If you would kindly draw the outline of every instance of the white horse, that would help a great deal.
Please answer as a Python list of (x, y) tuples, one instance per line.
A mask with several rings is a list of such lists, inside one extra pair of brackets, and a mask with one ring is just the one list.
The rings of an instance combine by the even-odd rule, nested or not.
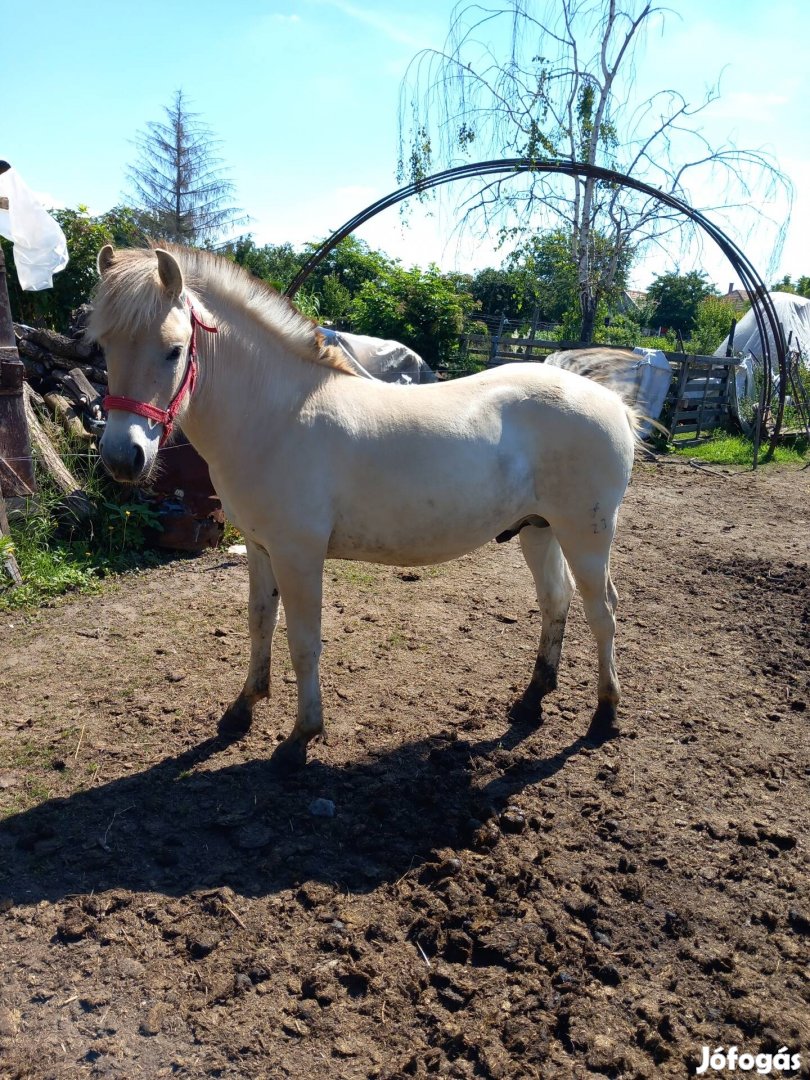
[[(244, 535), (249, 556), (251, 656), (245, 686), (219, 722), (222, 734), (246, 734), (257, 702), (269, 696), (270, 647), (282, 599), (298, 692), (297, 723), (273, 756), (284, 765), (304, 764), (308, 742), (324, 730), (320, 685), (322, 581), (325, 558), (354, 559), (397, 565), (423, 565), (453, 559), (486, 543), (517, 535), (535, 582), (543, 623), (532, 680), (516, 708), (517, 716), (540, 722), (541, 698), (555, 687), (566, 618), (576, 582), (598, 650), (598, 702), (589, 733), (598, 742), (612, 734), (620, 694), (614, 659), (616, 593), (608, 566), (619, 507), (631, 473), (639, 417), (608, 385), (617, 365), (608, 353), (557, 354), (550, 364), (512, 364), (452, 382), (406, 388), (357, 377), (339, 350), (326, 344), (314, 325), (279, 295), (226, 259), (189, 249), (117, 251), (107, 245), (98, 256), (100, 279), (89, 333), (105, 348), (111, 391), (100, 455), (111, 474), (122, 482), (146, 479), (176, 418), (206, 462), (225, 511)], [(590, 379), (565, 368), (565, 364), (587, 368)]]

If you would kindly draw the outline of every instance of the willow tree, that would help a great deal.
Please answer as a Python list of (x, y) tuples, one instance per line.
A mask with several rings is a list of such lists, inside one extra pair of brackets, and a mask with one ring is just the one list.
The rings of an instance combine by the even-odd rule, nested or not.
[(216, 153), (218, 143), (209, 127), (189, 107), (182, 90), (177, 90), (170, 106), (165, 107), (165, 122), (152, 121), (135, 139), (139, 159), (128, 171), (134, 201), (154, 238), (185, 244), (200, 245), (214, 240), (226, 232), (244, 225), (248, 220), (241, 210), (229, 204), (234, 194), (234, 185), (223, 171), (222, 160)]
[[(461, 4), (454, 9), (444, 49), (420, 51), (410, 63), (400, 94), (400, 181), (409, 183), (461, 162), (514, 156), (541, 162), (560, 160), (603, 166), (635, 177), (700, 209), (752, 210), (778, 195), (789, 208), (790, 184), (767, 155), (726, 144), (713, 147), (698, 128), (701, 115), (720, 96), (717, 86), (693, 106), (676, 89), (661, 89), (641, 100), (635, 88), (636, 60), (648, 32), (664, 30), (664, 10), (641, 0), (551, 0), (544, 11), (532, 0), (506, 0), (497, 6)], [(569, 239), (571, 263), (576, 275), (583, 342), (592, 340), (599, 300), (610, 291), (629, 254), (678, 230), (686, 241), (694, 244), (693, 226), (656, 200), (592, 178), (565, 179), (539, 173), (476, 182), (459, 197), (459, 226), (480, 235), (496, 228), (502, 238), (531, 235), (544, 227), (563, 229)], [(715, 192), (714, 207), (693, 195), (696, 190)], [(597, 250), (597, 236), (609, 241), (611, 256)]]

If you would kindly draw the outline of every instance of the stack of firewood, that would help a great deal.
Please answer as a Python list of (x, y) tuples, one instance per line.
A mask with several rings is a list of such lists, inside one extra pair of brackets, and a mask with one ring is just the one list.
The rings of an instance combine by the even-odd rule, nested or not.
[(83, 340), (82, 313), (81, 309), (69, 336), (47, 329), (14, 324), (15, 339), (19, 355), (25, 367), (26, 381), (24, 385), (25, 412), (32, 444), (38, 452), (38, 457), (58, 489), (64, 493), (66, 505), (77, 518), (82, 519), (90, 513), (90, 505), (79, 484), (55, 449), (41, 420), (48, 415), (75, 437), (92, 445), (103, 427), (102, 401), (106, 392), (107, 375), (103, 355), (97, 347)]
[(107, 390), (107, 374), (103, 355), (98, 347), (84, 340), (83, 329), (87, 309), (80, 309), (72, 326), (70, 336), (47, 329), (14, 324), (15, 339), (20, 357), (25, 366), (27, 382), (53, 416), (71, 433), (82, 439), (93, 441), (102, 426), (103, 416), (101, 406)]

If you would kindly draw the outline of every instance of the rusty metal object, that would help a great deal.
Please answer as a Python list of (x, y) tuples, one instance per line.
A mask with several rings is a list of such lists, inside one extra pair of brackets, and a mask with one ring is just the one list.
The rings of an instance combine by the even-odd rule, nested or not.
[(207, 465), (193, 447), (181, 435), (177, 441), (161, 449), (158, 456), (158, 474), (151, 486), (163, 530), (155, 533), (152, 539), (156, 546), (167, 549), (193, 552), (218, 546), (224, 533), (225, 516), (211, 481)]

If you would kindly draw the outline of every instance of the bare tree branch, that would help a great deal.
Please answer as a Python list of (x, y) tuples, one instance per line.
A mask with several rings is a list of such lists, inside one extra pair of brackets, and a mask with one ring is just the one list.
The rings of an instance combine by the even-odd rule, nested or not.
[[(650, 0), (549, 0), (546, 9), (538, 10), (539, 0), (503, 0), (493, 3), (460, 3), (453, 11), (444, 49), (418, 53), (410, 63), (399, 97), (400, 180), (414, 181), (470, 158), (518, 156), (541, 161), (560, 159), (601, 165), (633, 176), (689, 203), (709, 202), (726, 210), (746, 205), (744, 232), (750, 232), (754, 217), (769, 222), (765, 204), (778, 200), (783, 208), (774, 245), (777, 251), (792, 201), (791, 184), (763, 150), (740, 150), (730, 145), (712, 146), (699, 129), (701, 114), (721, 96), (718, 83), (694, 106), (674, 89), (663, 89), (639, 102), (633, 87), (635, 56), (648, 30), (663, 27), (665, 11)], [(635, 192), (590, 178), (569, 180), (564, 190), (556, 179), (534, 174), (514, 182), (481, 183), (476, 192), (467, 190), (459, 204), (463, 228), (480, 231), (500, 224), (501, 235), (533, 234), (544, 223), (567, 228), (579, 284), (583, 340), (591, 338), (599, 297), (610, 289), (623, 253), (681, 235), (682, 242), (696, 243), (693, 226)], [(612, 238), (617, 258), (599, 260), (599, 273), (594, 274), (594, 234)], [(712, 193), (700, 201), (689, 197), (698, 185)]]

